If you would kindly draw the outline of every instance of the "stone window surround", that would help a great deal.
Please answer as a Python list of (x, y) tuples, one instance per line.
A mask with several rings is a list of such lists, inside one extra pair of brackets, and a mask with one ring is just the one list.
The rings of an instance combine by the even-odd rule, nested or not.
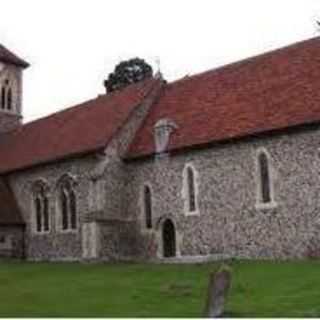
[(2, 109), (0, 107), (1, 113), (11, 115), (16, 115), (16, 111), (14, 110), (12, 110)]
[[(31, 227), (32, 233), (39, 235), (44, 234), (50, 234), (51, 230), (52, 230), (50, 208), (50, 198), (51, 200), (49, 185), (45, 179), (40, 178), (34, 182), (33, 181), (32, 192), (33, 196), (31, 198), (31, 210), (32, 214), (31, 223)], [(37, 194), (35, 193), (39, 192), (36, 189), (40, 184), (43, 189), (48, 202), (48, 220), (49, 218), (48, 225), (49, 227), (47, 231), (42, 228), (41, 232), (37, 230), (37, 216), (35, 198), (36, 200)]]
[[(77, 183), (76, 177), (68, 173), (69, 174), (63, 174), (58, 180), (57, 185), (56, 183), (55, 198), (55, 213), (56, 211), (55, 219), (55, 223), (56, 231), (63, 234), (76, 233), (79, 231), (79, 217), (78, 210), (79, 206), (78, 206), (76, 189)], [(70, 226), (70, 221), (69, 222), (69, 228), (67, 229), (63, 229), (62, 226), (62, 221), (61, 202), (60, 195), (61, 189), (60, 189), (62, 185), (66, 181), (70, 182), (75, 196), (76, 216), (76, 228), (72, 229)], [(70, 216), (69, 219), (70, 220)]]
[[(142, 227), (141, 229), (142, 229), (144, 233), (150, 233), (154, 231), (154, 198), (153, 193), (154, 195), (153, 189), (151, 183), (147, 181), (142, 184), (142, 187), (140, 191), (140, 210), (141, 214), (140, 223)], [(151, 218), (152, 228), (147, 228), (146, 221), (146, 217), (145, 198), (145, 187), (148, 187), (150, 191), (151, 199)]]
[[(262, 147), (261, 147), (259, 148), (258, 148), (255, 154), (256, 174), (256, 206), (255, 204), (256, 209), (273, 209), (278, 206), (274, 198), (275, 191), (274, 190), (274, 174), (271, 155), (269, 153), (266, 148)], [(271, 201), (269, 202), (263, 202), (262, 197), (261, 191), (262, 189), (261, 172), (259, 158), (261, 154), (265, 154), (266, 157), (268, 161), (267, 163), (268, 167), (269, 175), (269, 181), (270, 197)]]
[[(14, 92), (13, 88), (17, 88), (17, 84), (15, 79), (11, 76), (8, 77), (11, 79), (5, 79), (9, 82), (1, 86), (0, 95), (0, 107), (1, 113), (12, 115), (16, 115), (17, 113), (14, 97)], [(11, 107), (12, 108), (8, 109), (7, 104), (7, 95), (9, 90), (11, 91), (10, 96), (11, 94)], [(2, 89), (6, 90), (5, 91), (5, 108), (2, 108), (1, 102), (2, 96)]]
[(182, 241), (183, 237), (182, 235), (177, 228), (177, 222), (175, 218), (171, 216), (167, 216), (165, 215), (160, 218), (160, 219), (157, 226), (156, 235), (157, 243), (159, 244), (157, 250), (157, 257), (161, 259), (166, 259), (163, 255), (163, 241), (162, 234), (163, 224), (168, 218), (173, 223), (175, 232), (175, 241), (176, 253), (175, 258), (179, 258), (182, 257), (181, 251), (180, 248), (182, 245)]
[[(181, 190), (182, 197), (184, 204), (184, 215), (187, 216), (193, 216), (200, 215), (199, 205), (198, 201), (199, 189), (199, 175), (197, 170), (192, 162), (187, 162), (184, 167), (182, 175), (182, 192)], [(193, 173), (194, 183), (194, 188), (195, 206), (195, 210), (190, 212), (189, 207), (189, 193), (188, 174), (188, 170), (191, 169)]]

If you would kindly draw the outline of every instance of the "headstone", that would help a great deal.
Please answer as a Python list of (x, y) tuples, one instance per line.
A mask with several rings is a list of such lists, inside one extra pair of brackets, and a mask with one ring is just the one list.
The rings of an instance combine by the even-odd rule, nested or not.
[(207, 296), (207, 300), (205, 312), (205, 317), (214, 318), (221, 317), (223, 314), (226, 301), (227, 297), (231, 284), (231, 271), (230, 267), (226, 266), (222, 266), (216, 271), (210, 274), (209, 281), (208, 291)]

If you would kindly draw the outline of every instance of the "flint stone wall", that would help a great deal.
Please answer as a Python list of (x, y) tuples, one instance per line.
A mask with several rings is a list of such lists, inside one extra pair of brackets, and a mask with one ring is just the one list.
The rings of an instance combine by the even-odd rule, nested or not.
[[(99, 230), (97, 259), (105, 260), (162, 258), (162, 223), (167, 218), (172, 219), (176, 229), (177, 257), (217, 255), (232, 257), (263, 258), (298, 258), (320, 254), (320, 200), (318, 196), (320, 164), (319, 144), (320, 132), (318, 126), (308, 130), (299, 130), (295, 132), (242, 140), (237, 142), (223, 144), (200, 150), (186, 151), (177, 154), (126, 162), (121, 159), (159, 91), (157, 91), (130, 115), (130, 119), (118, 133), (103, 153), (65, 161), (57, 162), (14, 173), (9, 176), (11, 185), (26, 223), (25, 245), (27, 258), (34, 260), (78, 260), (82, 258), (82, 226), (84, 222), (97, 221)], [(77, 183), (75, 188), (79, 221), (77, 232), (62, 232), (57, 226), (57, 184), (64, 174), (72, 176)], [(41, 178), (49, 187), (49, 208), (51, 225), (50, 234), (34, 233), (33, 184)], [(266, 208), (261, 207), (258, 201), (259, 177), (257, 165), (257, 155), (261, 148), (269, 154), (273, 186), (274, 204)], [(185, 215), (183, 171), (187, 164), (196, 169), (198, 213), (194, 215)], [(150, 184), (152, 192), (153, 230), (146, 230), (141, 196), (144, 183)]]
[(24, 235), (23, 226), (0, 226), (0, 258), (23, 258), (24, 256)]
[[(177, 231), (177, 246), (182, 256), (222, 254), (228, 256), (248, 258), (300, 258), (309, 256), (311, 252), (320, 252), (320, 200), (319, 196), (320, 172), (320, 129), (309, 130), (253, 139), (253, 138), (201, 150), (190, 151), (166, 157), (130, 162), (127, 167), (125, 205), (128, 215), (137, 219), (143, 234), (148, 234), (150, 241), (157, 238), (157, 245), (161, 248), (161, 221), (167, 216), (174, 221)], [(270, 156), (271, 173), (274, 189), (275, 206), (263, 209), (258, 203), (258, 183), (257, 154), (262, 147)], [(182, 192), (182, 173), (186, 163), (191, 163), (198, 172), (198, 193), (199, 215), (185, 216)], [(146, 230), (142, 207), (141, 190), (145, 183), (151, 184), (153, 201), (153, 231)], [(157, 256), (161, 257), (161, 250), (157, 249)]]
[[(57, 162), (10, 174), (10, 182), (26, 223), (26, 258), (33, 260), (77, 260), (82, 259), (82, 227), (85, 222), (98, 221), (98, 258), (109, 260), (120, 259), (133, 256), (140, 256), (144, 253), (136, 250), (142, 246), (132, 245), (138, 241), (133, 239), (140, 235), (136, 227), (135, 219), (127, 215), (123, 208), (123, 191), (125, 187), (125, 165), (121, 159), (137, 130), (140, 126), (150, 107), (158, 97), (163, 84), (160, 80), (146, 98), (143, 103), (135, 108), (128, 120), (103, 152), (75, 159)], [(64, 232), (56, 225), (59, 213), (58, 202), (58, 182), (66, 174), (71, 176), (76, 182), (75, 192), (77, 201), (78, 227), (76, 231)], [(32, 187), (37, 180), (43, 180), (49, 187), (49, 211), (51, 228), (49, 233), (35, 233), (34, 200)]]
[(100, 192), (103, 196), (101, 200), (96, 202), (99, 207), (96, 208), (98, 213), (97, 217), (100, 227), (100, 238), (99, 243), (100, 251), (99, 256), (104, 260), (128, 260), (145, 258), (149, 249), (149, 241), (144, 240), (145, 236), (139, 230), (140, 226), (137, 222), (136, 216), (127, 210), (126, 203), (127, 171), (127, 164), (123, 162), (122, 158), (124, 157), (131, 142), (146, 116), (150, 108), (157, 100), (163, 89), (163, 83), (160, 79), (151, 90), (141, 105), (136, 107), (130, 116), (130, 120), (126, 122), (122, 128), (110, 143), (105, 152), (105, 156), (100, 161), (105, 163), (104, 168), (95, 183), (98, 187), (100, 183)]
[[(39, 166), (22, 172), (18, 172), (10, 175), (10, 183), (15, 194), (19, 206), (26, 224), (25, 237), (26, 255), (27, 259), (34, 260), (77, 260), (81, 258), (81, 229), (83, 220), (90, 214), (90, 193), (88, 192), (90, 188), (90, 173), (96, 165), (96, 159), (93, 155), (83, 158)], [(58, 227), (57, 222), (59, 212), (57, 198), (58, 200), (58, 182), (66, 173), (75, 179), (76, 183), (75, 190), (77, 200), (78, 228), (76, 231), (63, 231)], [(49, 187), (49, 208), (50, 224), (51, 228), (49, 233), (35, 233), (35, 225), (33, 187), (34, 183), (40, 179), (45, 182)]]

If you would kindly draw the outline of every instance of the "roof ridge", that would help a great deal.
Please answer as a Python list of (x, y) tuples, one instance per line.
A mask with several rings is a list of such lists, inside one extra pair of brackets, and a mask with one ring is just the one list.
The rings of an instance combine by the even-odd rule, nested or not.
[(42, 116), (38, 118), (25, 123), (19, 128), (24, 128), (28, 126), (41, 121), (46, 120), (49, 118), (54, 117), (60, 114), (64, 113), (73, 109), (79, 108), (86, 104), (94, 101), (98, 99), (99, 97), (98, 95), (98, 97), (86, 100), (78, 103), (69, 107), (55, 111), (47, 115)]
[[(87, 107), (86, 105), (95, 101), (103, 98), (108, 100), (120, 94), (122, 94), (128, 89), (133, 87), (134, 86), (141, 86), (142, 88), (142, 83), (145, 84), (145, 80), (140, 82), (131, 84), (121, 90), (116, 91), (106, 94), (99, 94), (94, 98), (92, 98), (63, 109), (55, 111), (49, 114), (33, 120), (24, 124), (19, 128), (17, 130), (25, 128), (30, 125), (32, 125), (37, 122), (40, 121), (46, 120), (50, 118), (72, 110), (75, 109), (83, 107)], [(156, 78), (151, 78), (154, 79)]]
[[(0, 146), (3, 156), (0, 160), (0, 173), (8, 173), (13, 171), (25, 169), (41, 163), (47, 163), (63, 159), (77, 155), (82, 155), (97, 151), (105, 147), (127, 120), (133, 110), (146, 96), (154, 86), (156, 79), (152, 77), (147, 80), (136, 83), (112, 94), (101, 96), (28, 123), (16, 130), (0, 136)], [(14, 157), (17, 153), (24, 154), (24, 157)]]
[(126, 159), (143, 157), (154, 154), (153, 127), (157, 120), (165, 116), (176, 122), (179, 128), (171, 136), (167, 152), (181, 150), (190, 146), (198, 146), (213, 142), (224, 141), (268, 131), (281, 129), (320, 120), (320, 83), (319, 79), (320, 71), (320, 45), (319, 36), (305, 40), (252, 57), (215, 69), (170, 83), (156, 108), (153, 108), (132, 143)]
[(295, 48), (313, 41), (317, 39), (320, 40), (320, 36), (317, 36), (299, 41), (289, 44), (270, 50), (251, 56), (225, 64), (218, 66), (214, 68), (190, 75), (186, 75), (178, 79), (168, 83), (169, 86), (179, 84), (186, 81), (193, 80), (199, 77), (201, 77), (217, 72), (222, 72), (230, 68), (250, 62), (254, 62), (258, 59), (262, 58), (266, 58), (274, 54), (292, 49), (296, 49)]

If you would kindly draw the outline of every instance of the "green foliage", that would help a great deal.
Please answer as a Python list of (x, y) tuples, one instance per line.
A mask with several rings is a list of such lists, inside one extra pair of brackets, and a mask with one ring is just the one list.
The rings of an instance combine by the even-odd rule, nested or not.
[[(200, 317), (204, 307), (208, 282), (208, 275), (220, 264), (186, 265), (103, 264), (99, 265), (67, 263), (17, 263), (1, 262), (0, 267), (0, 317), (116, 317)], [(319, 271), (320, 265), (317, 261), (287, 262), (238, 261), (232, 264), (232, 287), (227, 301), (226, 316), (247, 317), (320, 317), (319, 293), (320, 283)]]
[(115, 68), (114, 72), (110, 73), (107, 80), (103, 81), (106, 88), (107, 92), (111, 92), (122, 89), (129, 85), (143, 80), (152, 76), (152, 67), (148, 64), (142, 59), (138, 58), (134, 58), (129, 60), (120, 62)]

